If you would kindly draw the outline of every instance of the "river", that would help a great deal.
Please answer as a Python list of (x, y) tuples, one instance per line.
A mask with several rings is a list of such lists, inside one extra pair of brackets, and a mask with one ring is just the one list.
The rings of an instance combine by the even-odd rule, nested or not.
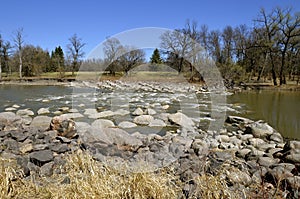
[[(272, 91), (263, 90), (259, 91), (246, 91), (227, 96), (227, 115), (236, 115), (246, 117), (255, 120), (263, 120), (267, 122), (281, 133), (284, 137), (289, 138), (300, 139), (300, 92), (286, 91)], [(80, 96), (72, 96), (73, 91), (73, 87), (57, 86), (39, 86), (17, 85), (0, 85), (0, 112), (5, 111), (4, 109), (17, 105), (21, 107), (16, 109), (30, 108), (32, 110), (36, 113), (39, 108), (48, 108), (52, 112), (57, 111), (59, 107), (67, 106), (72, 108), (72, 101), (80, 100)], [(110, 96), (101, 90), (98, 95), (90, 94), (89, 99), (97, 101), (97, 107), (103, 107), (104, 110), (108, 105), (103, 102)], [(200, 95), (199, 103), (200, 117), (205, 117), (209, 116), (210, 106), (207, 102), (207, 96), (202, 100)], [(167, 97), (166, 94), (159, 94), (160, 98)], [(201, 104), (201, 100), (205, 101), (205, 103)], [(83, 112), (84, 108), (78, 112)], [(194, 103), (191, 107), (195, 107)]]

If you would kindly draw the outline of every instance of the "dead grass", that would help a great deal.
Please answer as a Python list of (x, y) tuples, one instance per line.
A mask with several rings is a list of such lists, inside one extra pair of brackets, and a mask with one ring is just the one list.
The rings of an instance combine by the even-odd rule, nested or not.
[[(171, 168), (167, 168), (152, 172), (143, 172), (135, 173), (128, 170), (125, 165), (118, 168), (112, 168), (102, 163), (93, 160), (89, 154), (80, 151), (68, 156), (65, 174), (58, 174), (48, 178), (36, 177), (33, 175), (29, 178), (25, 178), (17, 177), (18, 171), (15, 162), (4, 159), (0, 159), (0, 198), (21, 198), (59, 199), (62, 198), (69, 199), (74, 198), (127, 199), (162, 199), (185, 198), (205, 198), (209, 199), (236, 198), (264, 198), (264, 194), (260, 195), (256, 194), (251, 196), (245, 188), (241, 190), (234, 190), (228, 186), (228, 182), (224, 176), (225, 171), (220, 171), (217, 175), (203, 174), (193, 180), (194, 181), (192, 190), (185, 196), (183, 190), (186, 183), (180, 181), (178, 176), (176, 176)], [(259, 184), (251, 189), (257, 191), (264, 188)]]

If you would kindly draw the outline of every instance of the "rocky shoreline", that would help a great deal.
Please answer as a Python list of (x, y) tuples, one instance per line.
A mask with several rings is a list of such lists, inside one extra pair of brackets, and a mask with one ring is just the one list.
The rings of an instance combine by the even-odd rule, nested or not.
[[(298, 198), (300, 187), (300, 141), (292, 140), (286, 141), (280, 133), (263, 121), (253, 121), (249, 119), (235, 116), (228, 116), (225, 122), (217, 131), (205, 130), (195, 118), (191, 118), (182, 110), (170, 110), (171, 106), (190, 97), (189, 92), (202, 94), (205, 96), (209, 91), (203, 86), (180, 84), (168, 84), (137, 82), (106, 81), (97, 83), (87, 82), (73, 82), (69, 85), (78, 88), (88, 88), (111, 91), (110, 96), (123, 98), (130, 96), (131, 109), (116, 102), (116, 109), (112, 110), (92, 108), (86, 106), (94, 98), (88, 97), (77, 103), (78, 107), (83, 107), (84, 111), (80, 112), (73, 107), (62, 107), (54, 114), (47, 108), (40, 108), (36, 113), (28, 109), (15, 105), (7, 108), (5, 112), (0, 113), (0, 156), (5, 159), (15, 159), (20, 170), (19, 176), (28, 180), (40, 177), (49, 177), (55, 174), (62, 175), (66, 179), (61, 183), (68, 183), (68, 177), (65, 170), (66, 156), (79, 151), (86, 151), (94, 160), (106, 163), (113, 168), (126, 163), (132, 172), (138, 172), (141, 165), (148, 165), (150, 173), (165, 167), (173, 168), (176, 175), (182, 184), (182, 198), (188, 198), (197, 197), (197, 179), (202, 175), (220, 176), (226, 183), (231, 190), (237, 190), (240, 194), (240, 198), (248, 196), (257, 197), (267, 196), (271, 198), (276, 196), (288, 198)], [(149, 102), (143, 98), (145, 92), (152, 97), (156, 96), (160, 93), (166, 93), (166, 95), (154, 98)], [(155, 133), (144, 133), (143, 128), (153, 129)], [(101, 96), (101, 101), (107, 101), (107, 96)], [(212, 120), (211, 116), (205, 113), (206, 119)], [(221, 112), (229, 107), (219, 107)], [(87, 117), (89, 122), (79, 120)], [(208, 106), (205, 103), (197, 106)], [(162, 134), (160, 129), (165, 129)], [(221, 94), (226, 96), (227, 92)]]
[(48, 177), (54, 174), (64, 175), (63, 167), (66, 162), (65, 155), (80, 150), (87, 150), (95, 160), (104, 162), (112, 159), (117, 164), (125, 161), (134, 165), (138, 162), (144, 161), (153, 166), (153, 171), (164, 166), (173, 166), (181, 181), (185, 184), (183, 191), (187, 198), (194, 195), (193, 188), (195, 184), (193, 180), (204, 172), (215, 175), (221, 170), (226, 172), (222, 174), (232, 189), (248, 190), (254, 184), (262, 184), (263, 188), (269, 191), (270, 196), (279, 195), (283, 197), (295, 198), (299, 197), (300, 181), (299, 171), (300, 167), (300, 141), (284, 141), (283, 136), (267, 124), (260, 121), (255, 122), (245, 118), (229, 116), (226, 121), (226, 127), (218, 132), (206, 132), (196, 127), (190, 119), (182, 113), (169, 114), (168, 122), (177, 124), (181, 129), (175, 133), (167, 133), (163, 136), (155, 134), (145, 135), (138, 133), (129, 134), (123, 128), (132, 125), (124, 123), (119, 127), (115, 127), (112, 121), (105, 119), (99, 119), (91, 125), (81, 122), (77, 123), (65, 116), (58, 116), (54, 118), (46, 116), (35, 116), (30, 124), (25, 124), (23, 119), (25, 114), (9, 112), (1, 112), (0, 117), (0, 153), (2, 158), (16, 159), (25, 179), (34, 176)]

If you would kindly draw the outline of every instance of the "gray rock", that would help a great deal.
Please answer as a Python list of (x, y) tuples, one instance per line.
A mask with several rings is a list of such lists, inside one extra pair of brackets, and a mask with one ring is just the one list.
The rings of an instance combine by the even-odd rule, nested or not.
[(10, 111), (8, 112), (12, 111), (16, 111), (17, 109), (13, 107), (9, 107), (4, 109), (6, 110), (4, 111)]
[(256, 122), (249, 124), (246, 127), (245, 133), (249, 133), (253, 135), (253, 136), (257, 138), (261, 138), (263, 139), (273, 134), (276, 131), (273, 128), (266, 123), (262, 123), (259, 121), (257, 122)]
[(14, 113), (12, 112), (1, 112), (0, 115), (0, 129), (8, 131), (11, 130), (15, 130), (19, 128), (22, 123), (22, 118)]
[(146, 109), (146, 114), (151, 115), (155, 115), (156, 113), (157, 112), (153, 109), (149, 108)]
[(215, 137), (217, 141), (218, 140), (220, 142), (229, 142), (230, 140), (229, 136), (227, 135), (218, 135)]
[(165, 122), (159, 119), (156, 119), (152, 120), (149, 124), (150, 127), (163, 127), (167, 126)]
[(34, 112), (28, 109), (20, 109), (22, 110), (18, 110), (16, 113), (17, 115), (22, 116), (33, 116), (34, 114)]
[(80, 133), (81, 132), (82, 133), (87, 132), (85, 131), (91, 127), (91, 125), (85, 122), (76, 122), (77, 132)]
[(60, 116), (66, 119), (72, 119), (83, 118), (84, 116), (80, 113), (67, 113), (63, 114)]
[(125, 121), (121, 122), (117, 125), (121, 128), (133, 128), (137, 126), (136, 124), (131, 122)]
[(114, 112), (115, 115), (124, 116), (129, 114), (131, 113), (127, 110), (121, 109), (119, 109), (115, 111)]
[(85, 112), (82, 114), (87, 115), (93, 115), (98, 113), (99, 112), (95, 109), (85, 109)]
[(200, 156), (207, 155), (209, 150), (209, 144), (208, 146), (207, 142), (204, 141), (199, 139), (195, 139), (197, 140), (194, 140), (191, 146), (191, 147), (194, 151), (196, 155)]
[(230, 182), (232, 182), (234, 184), (240, 184), (246, 186), (250, 185), (252, 181), (251, 177), (246, 173), (239, 170), (235, 171), (232, 171), (227, 174), (227, 176)]
[(230, 123), (230, 124), (235, 123), (240, 124), (238, 123), (246, 124), (253, 123), (253, 121), (247, 118), (245, 118), (237, 116), (228, 116), (225, 122)]
[(41, 165), (40, 172), (41, 176), (50, 177), (53, 173), (54, 162), (50, 162), (48, 163), (47, 163), (42, 166)]
[(46, 114), (49, 114), (50, 113), (49, 108), (41, 108), (37, 111), (38, 115)]
[(64, 153), (68, 151), (70, 151), (70, 149), (67, 144), (58, 144), (51, 147), (52, 152), (53, 151), (59, 153)]
[(137, 108), (132, 114), (132, 115), (137, 116), (143, 115), (144, 113), (142, 109), (141, 108)]
[(109, 111), (105, 111), (89, 115), (88, 117), (92, 119), (96, 119), (100, 118), (111, 117), (115, 115), (116, 114), (112, 111), (108, 110)]
[(253, 146), (257, 148), (261, 146), (262, 145), (266, 144), (267, 143), (263, 140), (259, 138), (252, 138), (248, 140), (250, 145)]
[(150, 115), (142, 115), (135, 117), (133, 121), (134, 123), (142, 125), (148, 125), (155, 119)]
[(171, 123), (175, 123), (175, 124), (179, 125), (188, 129), (191, 129), (194, 125), (194, 124), (193, 120), (184, 114), (179, 112), (178, 112), (174, 114), (170, 114), (168, 117), (168, 118)]
[(32, 117), (28, 116), (22, 116), (22, 123), (24, 123), (26, 125), (30, 125), (33, 119)]
[(84, 142), (88, 143), (92, 143), (99, 142), (109, 144), (125, 145), (134, 146), (138, 146), (142, 145), (142, 142), (138, 139), (136, 137), (132, 136), (125, 131), (121, 129), (115, 128), (104, 128), (98, 129), (100, 128), (90, 127), (85, 133), (81, 133), (80, 136)]
[(106, 128), (113, 127), (115, 126), (113, 122), (111, 120), (103, 119), (98, 119), (94, 121), (91, 125), (92, 127), (99, 128)]
[(244, 148), (240, 150), (239, 149), (236, 153), (236, 156), (241, 158), (245, 158), (247, 154), (248, 154), (252, 151), (250, 149)]
[(300, 163), (300, 154), (298, 153), (294, 153), (287, 155), (285, 158), (286, 160), (291, 161), (294, 163)]
[(268, 157), (259, 157), (257, 163), (258, 161), (258, 164), (265, 167), (269, 167), (273, 165), (278, 163), (279, 161), (280, 160)]
[(284, 142), (282, 135), (280, 133), (276, 133), (276, 132), (272, 134), (269, 139), (271, 141), (273, 141), (277, 143), (283, 143), (283, 140)]
[(30, 126), (31, 127), (40, 129), (45, 130), (49, 128), (52, 118), (47, 116), (38, 116), (34, 118), (31, 123)]
[(53, 154), (51, 150), (40, 150), (42, 151), (38, 151), (30, 153), (29, 158), (30, 156), (30, 161), (36, 165), (39, 166), (41, 166), (53, 160), (54, 159)]

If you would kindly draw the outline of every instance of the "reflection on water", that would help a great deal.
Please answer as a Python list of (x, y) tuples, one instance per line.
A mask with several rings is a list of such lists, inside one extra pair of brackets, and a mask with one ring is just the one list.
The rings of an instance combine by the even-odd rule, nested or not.
[(251, 111), (245, 111), (239, 115), (246, 117), (256, 120), (263, 120), (267, 122), (276, 129), (284, 136), (288, 138), (295, 138), (300, 139), (300, 92), (286, 91), (271, 91), (264, 90), (260, 91), (253, 91), (238, 93), (228, 97), (228, 103), (242, 103), (246, 105), (246, 109)]

